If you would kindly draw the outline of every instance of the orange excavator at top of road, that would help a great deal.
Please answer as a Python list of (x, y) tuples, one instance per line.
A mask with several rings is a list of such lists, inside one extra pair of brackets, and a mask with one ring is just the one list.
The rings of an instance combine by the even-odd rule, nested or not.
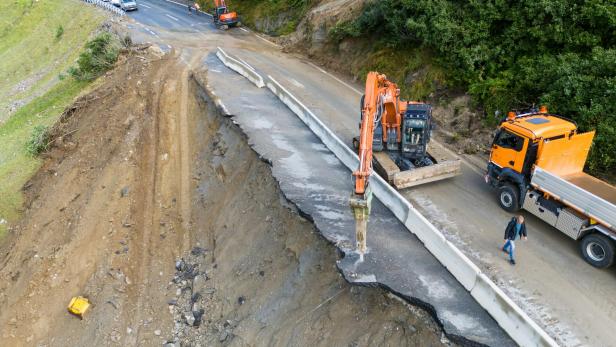
[(236, 12), (229, 12), (226, 4), (225, 0), (214, 0), (215, 10), (214, 8), (213, 18), (214, 24), (218, 27), (224, 29), (231, 27), (240, 26), (241, 24), (240, 20)]

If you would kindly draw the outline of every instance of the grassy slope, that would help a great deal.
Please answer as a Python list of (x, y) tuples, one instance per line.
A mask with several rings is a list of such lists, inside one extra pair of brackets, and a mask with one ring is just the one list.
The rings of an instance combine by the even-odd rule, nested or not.
[[(105, 17), (100, 11), (94, 11), (74, 0), (48, 0), (35, 2), (23, 0), (0, 0), (0, 75), (3, 80), (0, 84), (0, 104), (9, 102), (22, 96), (9, 97), (1, 93), (6, 92), (7, 84), (12, 85), (41, 71), (45, 71), (47, 76), (33, 86), (33, 91), (46, 84), (71, 65), (79, 54), (89, 35), (101, 24)], [(0, 219), (15, 221), (19, 216), (19, 209), (23, 201), (20, 189), (41, 164), (40, 159), (31, 157), (26, 153), (25, 146), (35, 125), (51, 125), (66, 107), (88, 84), (68, 78), (51, 85), (47, 92), (21, 108), (7, 121), (0, 126)], [(65, 32), (59, 40), (55, 37), (56, 28), (61, 22)], [(0, 224), (0, 238), (6, 230), (6, 224)]]
[[(58, 74), (67, 69), (77, 57), (86, 37), (101, 23), (103, 16), (100, 11), (91, 11), (77, 0), (46, 0), (42, 1), (24, 0), (2, 0), (0, 6), (0, 110), (5, 110), (8, 105), (16, 100), (28, 100), (49, 89), (58, 79)], [(61, 25), (65, 31), (56, 39), (56, 32)], [(0, 114), (0, 120), (6, 120), (6, 114)]]

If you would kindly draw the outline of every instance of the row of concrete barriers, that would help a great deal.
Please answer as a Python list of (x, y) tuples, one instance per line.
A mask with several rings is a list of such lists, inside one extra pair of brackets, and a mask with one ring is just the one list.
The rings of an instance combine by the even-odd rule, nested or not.
[[(401, 195), (376, 173), (370, 177), (373, 193), (405, 226), (410, 232), (415, 234), (429, 251), (435, 256), (470, 293), (475, 299), (520, 346), (557, 346), (556, 342), (539, 326), (469, 259), (422, 215)], [(268, 75), (267, 87), (275, 95), (308, 126), (311, 130), (336, 157), (350, 170), (355, 170), (359, 164), (359, 157), (345, 144), (304, 105), (291, 93), (272, 77)], [(224, 64), (247, 78), (258, 87), (262, 87), (263, 79), (253, 68), (237, 59), (231, 57), (219, 48), (217, 55)]]
[(123, 16), (125, 15), (124, 11), (117, 7), (113, 5), (109, 2), (105, 2), (101, 0), (83, 0), (84, 2), (89, 3), (102, 8), (111, 12), (119, 16)]

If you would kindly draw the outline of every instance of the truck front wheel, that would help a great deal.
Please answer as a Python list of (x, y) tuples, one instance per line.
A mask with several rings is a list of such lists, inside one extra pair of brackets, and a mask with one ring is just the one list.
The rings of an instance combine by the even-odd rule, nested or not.
[(613, 241), (603, 234), (594, 233), (588, 235), (583, 238), (580, 244), (582, 255), (586, 261), (595, 267), (600, 268), (606, 268), (612, 265), (614, 261), (615, 246)]
[(509, 183), (506, 183), (499, 188), (499, 203), (501, 207), (505, 210), (509, 212), (515, 212), (519, 210), (519, 190), (513, 185)]

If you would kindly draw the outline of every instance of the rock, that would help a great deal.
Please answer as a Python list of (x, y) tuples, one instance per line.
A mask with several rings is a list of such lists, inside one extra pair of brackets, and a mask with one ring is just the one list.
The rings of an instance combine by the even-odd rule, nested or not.
[(192, 293), (191, 300), (190, 298), (191, 303), (195, 303), (202, 297), (201, 293), (197, 291), (196, 293), (195, 291), (193, 295)]
[(177, 305), (177, 299), (172, 299), (168, 301), (168, 305), (173, 305), (173, 306)]
[(192, 326), (193, 326), (195, 322), (195, 318), (192, 312), (188, 312), (184, 314), (184, 317), (186, 321), (187, 325)]
[(259, 270), (259, 275), (263, 277), (265, 273), (262, 269), (260, 272)]
[(122, 187), (120, 194), (121, 192), (121, 197), (125, 197), (128, 196), (129, 191), (129, 187), (127, 186), (123, 188)]
[(205, 253), (207, 250), (201, 247), (197, 246), (191, 250), (191, 254), (195, 256), (199, 256), (205, 254)]
[(201, 308), (196, 311), (193, 310), (193, 316), (195, 317), (194, 326), (196, 327), (200, 326), (201, 322), (202, 322), (202, 318), (204, 314), (204, 309)]
[(246, 300), (245, 297), (241, 296), (239, 297), (238, 298), (238, 304), (240, 305), (244, 304)]
[(158, 329), (154, 331), (154, 333), (156, 336), (160, 336), (161, 334), (161, 330)]
[(205, 288), (206, 284), (206, 279), (205, 277), (202, 273), (201, 275), (195, 276), (194, 280), (193, 278), (192, 291), (193, 295), (197, 293), (202, 293)]
[(228, 332), (225, 330), (224, 330), (220, 333), (219, 338), (219, 342), (224, 342), (228, 337)]
[(176, 270), (179, 271), (183, 271), (185, 268), (186, 264), (184, 260), (185, 259), (180, 259), (176, 261), (175, 266)]

